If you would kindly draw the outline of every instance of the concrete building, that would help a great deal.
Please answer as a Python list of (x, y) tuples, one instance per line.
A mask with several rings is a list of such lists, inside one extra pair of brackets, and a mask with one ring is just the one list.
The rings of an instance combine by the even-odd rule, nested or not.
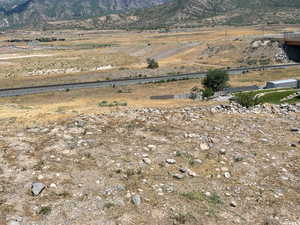
[(266, 87), (267, 89), (272, 88), (297, 88), (298, 86), (298, 81), (294, 79), (290, 79), (286, 80), (272, 81), (267, 82)]

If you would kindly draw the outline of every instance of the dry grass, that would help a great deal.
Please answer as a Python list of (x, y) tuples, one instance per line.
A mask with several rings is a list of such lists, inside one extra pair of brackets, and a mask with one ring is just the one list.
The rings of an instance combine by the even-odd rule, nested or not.
[(269, 70), (264, 71), (260, 71), (252, 72), (245, 74), (232, 76), (230, 84), (233, 86), (237, 86), (258, 85), (263, 85), (268, 81), (276, 80), (299, 78), (300, 76), (300, 72), (298, 68), (291, 68), (287, 69)]
[[(197, 79), (189, 80), (158, 84), (135, 85), (126, 87), (88, 89), (72, 90), (69, 92), (53, 92), (34, 95), (5, 98), (0, 98), (0, 119), (16, 118), (21, 124), (36, 123), (48, 121), (53, 121), (75, 116), (82, 113), (100, 113), (118, 110), (118, 107), (99, 107), (98, 104), (104, 100), (111, 102), (115, 101), (122, 102), (127, 102), (128, 107), (138, 108), (143, 107), (175, 107), (188, 105), (215, 104), (212, 102), (200, 102), (189, 100), (149, 100), (152, 95), (166, 95), (173, 94), (188, 93), (193, 87), (197, 86), (201, 87), (201, 80)], [(255, 72), (242, 75), (236, 75), (231, 77), (230, 85), (234, 87), (250, 85), (263, 85), (267, 81), (280, 79), (300, 77), (300, 73), (296, 68), (290, 69)], [(122, 93), (119, 93), (121, 89)]]
[[(185, 67), (187, 71), (203, 70), (211, 68), (216, 68), (230, 66), (237, 66), (240, 55), (239, 51), (246, 42), (238, 42), (232, 41), (236, 38), (241, 38), (245, 40), (251, 40), (255, 36), (264, 34), (262, 27), (217, 27), (213, 28), (201, 28), (188, 31), (166, 33), (150, 32), (137, 32), (133, 31), (129, 32), (119, 31), (77, 31), (33, 32), (18, 31), (4, 34), (0, 37), (0, 59), (4, 55), (7, 57), (16, 57), (24, 55), (28, 56), (40, 54), (49, 55), (48, 57), (29, 58), (0, 60), (1, 65), (0, 72), (1, 85), (6, 86), (15, 86), (15, 81), (22, 83), (32, 79), (36, 83), (56, 83), (52, 79), (63, 78), (64, 82), (70, 82), (74, 80), (83, 80), (93, 68), (106, 65), (113, 65), (116, 69), (123, 68), (127, 68), (134, 71), (137, 69), (145, 68), (145, 59), (149, 57), (158, 57), (164, 55), (165, 52), (171, 49), (175, 51), (159, 60), (161, 68), (172, 71), (176, 68)], [(18, 48), (19, 47), (28, 49), (1, 48), (11, 44), (4, 41), (10, 39), (33, 39), (39, 37), (49, 37), (66, 38), (66, 41), (62, 42), (41, 43), (40, 45), (35, 47), (29, 46), (25, 43), (17, 43)], [(227, 46), (234, 45), (234, 49), (220, 52), (212, 57), (202, 57), (201, 54), (209, 46)], [(79, 69), (83, 72), (61, 72), (58, 74), (52, 72), (40, 76), (28, 77), (28, 74), (33, 71), (41, 71), (57, 69), (72, 69)], [(278, 33), (287, 30), (297, 30), (297, 26), (284, 27), (274, 26), (268, 28), (268, 33)], [(92, 79), (105, 79), (105, 77), (110, 75), (99, 73), (98, 78), (95, 75)], [(68, 50), (56, 50), (52, 47), (61, 47), (68, 48)], [(80, 49), (94, 45), (99, 47), (88, 49)], [(195, 42), (195, 45), (187, 48), (183, 47)], [(112, 46), (100, 47), (107, 44)]]
[[(111, 102), (114, 101), (128, 102), (128, 107), (149, 107), (154, 106), (159, 107), (178, 106), (188, 104), (194, 104), (196, 103), (189, 100), (175, 100), (155, 101), (149, 100), (150, 96), (154, 95), (173, 94), (178, 93), (187, 92), (199, 81), (181, 81), (176, 83), (158, 84), (140, 85), (118, 88), (107, 88), (91, 89), (73, 90), (68, 92), (45, 93), (36, 95), (5, 98), (0, 99), (0, 119), (17, 118), (21, 123), (30, 122), (41, 122), (51, 120), (57, 120), (61, 118), (71, 117), (78, 114), (88, 112), (100, 113), (115, 110), (117, 110), (117, 108), (98, 107), (98, 103), (104, 100)], [(118, 93), (118, 89), (126, 91), (130, 90), (130, 93)]]

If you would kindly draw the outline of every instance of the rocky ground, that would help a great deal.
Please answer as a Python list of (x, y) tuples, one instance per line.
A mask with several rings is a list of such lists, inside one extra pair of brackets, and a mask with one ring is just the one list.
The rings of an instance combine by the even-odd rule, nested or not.
[(103, 114), (84, 114), (72, 119), (35, 127), (19, 128), (14, 121), (1, 121), (0, 140), (0, 224), (17, 225), (58, 225), (141, 224), (166, 225), (177, 224), (214, 225), (244, 224), (259, 225), (300, 224), (300, 191), (299, 187), (300, 177), (300, 131), (299, 114), (300, 106), (264, 106), (251, 110), (234, 105), (224, 105), (209, 107), (190, 107), (171, 109), (148, 108), (142, 109), (121, 109), (115, 112)]

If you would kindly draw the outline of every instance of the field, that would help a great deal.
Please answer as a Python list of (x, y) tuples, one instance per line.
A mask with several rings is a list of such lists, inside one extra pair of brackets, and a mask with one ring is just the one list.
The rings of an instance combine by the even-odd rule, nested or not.
[[(150, 100), (150, 96), (177, 94), (189, 93), (193, 87), (197, 87), (202, 88), (201, 79), (184, 80), (184, 81), (162, 83), (128, 86), (112, 88), (113, 87), (89, 89), (72, 90), (68, 92), (52, 92), (34, 95), (5, 98), (0, 98), (0, 119), (6, 120), (9, 119), (14, 119), (25, 126), (26, 124), (43, 123), (56, 120), (62, 118), (71, 118), (81, 113), (98, 112), (107, 112), (119, 110), (119, 107), (105, 108), (97, 106), (102, 101), (114, 102), (112, 101), (126, 102), (129, 108), (158, 107), (166, 108), (173, 107), (180, 107), (188, 105), (204, 105), (215, 104), (208, 102), (200, 102), (189, 100), (180, 99), (176, 100)], [(230, 86), (235, 87), (253, 85), (257, 85), (261, 86), (265, 85), (267, 81), (289, 78), (300, 78), (300, 71), (296, 68), (290, 68), (292, 69), (261, 71), (253, 72), (240, 75), (234, 75), (230, 77)]]
[[(150, 76), (201, 71), (213, 68), (221, 68), (246, 66), (256, 60), (260, 61), (267, 60), (258, 56), (269, 51), (263, 50), (256, 52), (251, 52), (252, 58), (248, 58), (249, 47), (254, 39), (267, 34), (275, 34), (299, 29), (296, 25), (287, 27), (279, 26), (261, 27), (257, 26), (251, 27), (224, 27), (175, 30), (169, 32), (147, 31), (103, 31), (99, 30), (91, 31), (75, 31), (67, 30), (46, 32), (38, 31), (13, 31), (0, 34), (0, 88), (7, 87), (28, 86), (36, 84), (47, 84), (111, 79), (122, 77)], [(159, 62), (160, 68), (156, 70), (146, 69), (146, 58), (154, 58)], [(34, 40), (46, 37), (62, 39), (54, 42), (39, 42)], [(21, 42), (9, 42), (7, 41), (19, 40)], [(25, 40), (33, 40), (31, 43)], [(270, 55), (275, 54), (270, 51)]]

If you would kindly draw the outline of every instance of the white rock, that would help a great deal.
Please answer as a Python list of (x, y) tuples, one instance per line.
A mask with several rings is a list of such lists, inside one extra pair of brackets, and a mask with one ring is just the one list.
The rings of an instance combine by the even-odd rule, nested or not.
[(200, 144), (201, 151), (202, 150), (209, 150), (209, 148), (208, 144), (204, 143)]
[(209, 192), (205, 192), (205, 196), (210, 197), (211, 195), (211, 193)]
[(237, 203), (235, 201), (231, 201), (230, 204), (231, 207), (237, 207)]
[(231, 178), (231, 174), (229, 172), (225, 172), (224, 175), (225, 178)]
[(139, 206), (141, 203), (141, 197), (139, 195), (136, 195), (132, 196), (132, 202), (134, 205)]
[(195, 172), (189, 169), (188, 168), (187, 172), (189, 176), (196, 177), (197, 175)]
[(55, 183), (51, 183), (50, 186), (50, 188), (57, 188), (57, 185)]
[(154, 145), (148, 145), (147, 148), (152, 151), (156, 149), (156, 146)]
[(176, 164), (176, 160), (174, 159), (168, 159), (167, 158), (166, 163), (171, 164)]
[(38, 196), (45, 188), (46, 186), (44, 184), (40, 183), (33, 182), (35, 183), (32, 183), (31, 187), (31, 191), (34, 196)]
[(185, 176), (182, 174), (173, 174), (173, 177), (177, 179), (183, 179)]
[(219, 153), (220, 151), (220, 154), (225, 155), (226, 154), (226, 150), (224, 149), (220, 149)]
[(143, 162), (146, 164), (148, 164), (148, 165), (152, 163), (150, 159), (148, 158), (143, 158)]

